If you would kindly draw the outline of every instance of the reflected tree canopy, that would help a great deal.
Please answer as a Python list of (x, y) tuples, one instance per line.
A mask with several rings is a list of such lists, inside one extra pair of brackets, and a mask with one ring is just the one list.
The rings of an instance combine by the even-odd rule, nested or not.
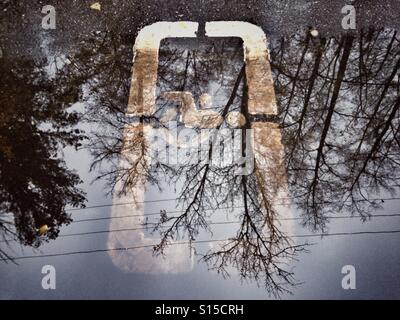
[[(64, 161), (60, 157), (61, 148), (68, 146), (79, 147), (84, 137), (80, 129), (72, 128), (79, 122), (79, 114), (75, 112), (69, 112), (68, 108), (78, 97), (78, 89), (71, 87), (59, 87), (46, 76), (43, 65), (38, 65), (30, 59), (16, 59), (8, 60), (4, 57), (1, 61), (0, 97), (1, 101), (0, 118), (0, 226), (1, 235), (4, 239), (17, 238), (22, 244), (37, 247), (43, 242), (56, 238), (62, 225), (68, 224), (71, 220), (65, 209), (66, 205), (81, 206), (85, 200), (84, 193), (76, 187), (80, 182), (79, 176), (67, 168)], [(50, 228), (46, 236), (40, 236), (37, 229), (46, 224)], [(7, 253), (1, 250), (0, 254), (2, 258), (7, 257)]]
[[(230, 208), (238, 222), (238, 229), (225, 241), (200, 254), (209, 267), (227, 276), (232, 265), (242, 278), (255, 280), (273, 294), (289, 291), (296, 281), (288, 264), (305, 247), (292, 241), (290, 228), (280, 222), (286, 211), (281, 207), (284, 194), (301, 213), (303, 224), (314, 230), (326, 230), (328, 215), (346, 211), (367, 219), (370, 210), (381, 204), (374, 200), (382, 191), (395, 192), (399, 182), (399, 84), (400, 48), (398, 35), (394, 31), (372, 29), (329, 37), (313, 37), (309, 32), (271, 40), (271, 66), (279, 112), (274, 119), (256, 119), (248, 113), (246, 78), (243, 68), (242, 43), (237, 39), (204, 42), (184, 48), (188, 42), (166, 40), (161, 47), (157, 87), (157, 113), (152, 117), (129, 118), (125, 116), (130, 87), (133, 39), (111, 31), (93, 37), (80, 51), (70, 57), (71, 63), (58, 73), (59, 88), (54, 92), (54, 83), (40, 82), (45, 77), (32, 65), (21, 65), (23, 73), (12, 73), (9, 66), (2, 74), (2, 97), (0, 150), (2, 211), (14, 214), (17, 235), (24, 244), (37, 244), (36, 228), (45, 222), (52, 228), (49, 237), (56, 238), (59, 225), (69, 221), (65, 211), (65, 204), (80, 205), (84, 195), (75, 187), (79, 180), (57, 157), (60, 144), (78, 146), (82, 138), (82, 132), (66, 129), (78, 122), (78, 114), (65, 111), (72, 102), (84, 100), (87, 108), (85, 120), (98, 126), (91, 136), (90, 147), (93, 157), (92, 170), (97, 170), (99, 179), (107, 179), (111, 192), (122, 196), (147, 183), (161, 187), (165, 184), (177, 187), (180, 214), (172, 215), (164, 212), (152, 227), (161, 239), (154, 249), (160, 255), (174, 240), (187, 239), (194, 243), (202, 230), (210, 231), (209, 221), (214, 211), (222, 207)], [(161, 93), (166, 91), (191, 91), (200, 111), (200, 96), (207, 91), (215, 98), (211, 106), (225, 120), (216, 128), (226, 128), (228, 111), (240, 111), (246, 120), (240, 127), (245, 137), (245, 129), (258, 127), (254, 123), (265, 123), (265, 130), (258, 140), (272, 153), (260, 148), (250, 175), (236, 175), (234, 164), (215, 167), (207, 163), (190, 163), (178, 166), (149, 160), (151, 145), (143, 138), (141, 126), (164, 127), (163, 117), (176, 121), (178, 131), (184, 127), (178, 112), (167, 113), (179, 104), (164, 100)], [(50, 122), (54, 127), (54, 132), (41, 131), (39, 124)], [(206, 158), (211, 157), (214, 148), (212, 143), (202, 151)], [(78, 88), (85, 92), (83, 99), (78, 95)]]
[(358, 34), (346, 34), (331, 39), (313, 38), (308, 34), (278, 41), (274, 45), (272, 60), (275, 77), (275, 83), (280, 110), (286, 157), (286, 163), (291, 193), (299, 207), (303, 212), (304, 222), (316, 229), (323, 229), (325, 225), (325, 217), (327, 213), (336, 213), (344, 210), (367, 217), (370, 209), (380, 205), (370, 199), (382, 190), (394, 192), (399, 183), (398, 169), (399, 159), (399, 83), (400, 49), (397, 33), (393, 31), (372, 29), (362, 31)]

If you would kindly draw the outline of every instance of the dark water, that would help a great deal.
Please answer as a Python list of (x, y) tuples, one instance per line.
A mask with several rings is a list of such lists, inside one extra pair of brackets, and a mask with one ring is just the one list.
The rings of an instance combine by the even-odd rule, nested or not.
[[(139, 120), (126, 116), (131, 79), (132, 51), (135, 34), (110, 23), (103, 31), (78, 33), (79, 42), (58, 43), (58, 35), (41, 31), (34, 37), (42, 48), (35, 54), (24, 54), (3, 36), (1, 44), (0, 113), (0, 231), (3, 240), (0, 245), (1, 298), (263, 298), (279, 296), (290, 298), (396, 298), (400, 296), (397, 270), (400, 259), (398, 252), (400, 223), (398, 198), (399, 132), (399, 85), (400, 47), (398, 33), (392, 29), (366, 28), (347, 33), (321, 33), (314, 38), (305, 26), (295, 33), (275, 35), (269, 39), (270, 62), (279, 114), (272, 119), (246, 117), (248, 125), (253, 121), (275, 124), (282, 137), (282, 168), (286, 182), (276, 183), (288, 189), (283, 200), (269, 189), (271, 185), (259, 180), (256, 171), (244, 176), (233, 175), (233, 167), (155, 164), (141, 167), (121, 166), (127, 141), (135, 141), (127, 148), (135, 157), (140, 156), (141, 140), (127, 139), (124, 130)], [(190, 91), (199, 109), (201, 94), (208, 93), (213, 101), (207, 108), (222, 113), (224, 109), (246, 113), (246, 76), (242, 72), (244, 52), (239, 38), (166, 39), (160, 46), (157, 80), (157, 112), (155, 118), (140, 119), (156, 128), (165, 111), (176, 106), (160, 97), (164, 91)], [(343, 290), (341, 269), (344, 265), (355, 265), (357, 272), (357, 290)], [(57, 290), (43, 290), (41, 268), (51, 264), (57, 269)], [(166, 251), (166, 260), (152, 256), (153, 244)], [(196, 254), (189, 256), (188, 241), (192, 239)], [(225, 248), (218, 247), (220, 239), (230, 239)], [(180, 130), (184, 125), (178, 114), (175, 120)], [(133, 196), (145, 186), (146, 190), (138, 199)], [(18, 9), (8, 7), (12, 15), (19, 15)], [(49, 230), (41, 236), (39, 229), (45, 225)], [(287, 212), (280, 207), (291, 204)], [(262, 138), (266, 144), (271, 135)], [(114, 250), (132, 248), (129, 252)]]

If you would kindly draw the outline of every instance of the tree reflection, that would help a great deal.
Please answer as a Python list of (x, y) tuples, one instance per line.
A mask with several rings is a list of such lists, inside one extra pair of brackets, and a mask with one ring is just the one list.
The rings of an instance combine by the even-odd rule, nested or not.
[[(239, 222), (235, 234), (203, 254), (202, 258), (209, 266), (227, 276), (232, 265), (244, 279), (254, 279), (272, 293), (278, 295), (297, 283), (287, 264), (305, 247), (294, 243), (289, 230), (280, 220), (285, 213), (276, 200), (287, 194), (301, 212), (304, 224), (315, 230), (325, 230), (329, 215), (345, 211), (367, 217), (371, 209), (380, 205), (371, 199), (382, 191), (395, 192), (398, 185), (399, 143), (399, 87), (400, 47), (396, 31), (370, 29), (328, 37), (313, 37), (308, 31), (303, 34), (271, 40), (271, 63), (279, 112), (277, 119), (256, 119), (247, 111), (247, 90), (240, 42), (236, 39), (181, 48), (188, 43), (165, 42), (160, 52), (156, 114), (152, 117), (129, 118), (125, 116), (129, 93), (131, 75), (132, 41), (117, 31), (97, 35), (69, 60), (73, 62), (63, 69), (59, 91), (45, 82), (36, 82), (44, 77), (31, 66), (24, 66), (21, 74), (4, 70), (1, 87), (19, 92), (2, 94), (1, 126), (0, 147), (2, 212), (14, 213), (19, 238), (27, 245), (39, 240), (33, 230), (44, 223), (52, 227), (49, 237), (56, 238), (60, 224), (68, 221), (64, 208), (66, 204), (79, 205), (84, 197), (75, 187), (79, 180), (76, 175), (66, 169), (62, 161), (54, 159), (59, 143), (77, 146), (81, 137), (80, 132), (68, 131), (65, 127), (77, 123), (76, 113), (66, 113), (66, 105), (78, 100), (76, 88), (85, 85), (87, 113), (86, 120), (99, 125), (89, 144), (94, 158), (91, 170), (98, 170), (98, 179), (108, 179), (111, 192), (126, 195), (148, 183), (161, 187), (163, 183), (179, 186), (178, 200), (183, 212), (174, 216), (164, 212), (153, 227), (159, 234), (161, 240), (155, 248), (155, 253), (161, 253), (175, 240), (185, 238), (194, 243), (202, 229), (210, 231), (209, 217), (222, 206), (230, 208)], [(177, 166), (147, 160), (152, 147), (141, 133), (143, 126), (164, 127), (163, 117), (177, 121), (177, 131), (185, 127), (179, 120), (178, 105), (162, 99), (162, 93), (168, 91), (190, 91), (196, 102), (209, 90), (215, 97), (214, 108), (224, 120), (218, 127), (226, 128), (228, 111), (241, 111), (247, 122), (240, 129), (257, 128), (257, 122), (263, 123), (263, 133), (255, 144), (265, 146), (256, 151), (254, 170), (248, 175), (236, 175), (234, 165), (215, 167), (207, 163), (190, 163)], [(56, 133), (41, 133), (38, 123), (50, 121), (57, 127)], [(202, 150), (206, 158), (212, 156), (213, 144)], [(29, 121), (15, 121), (29, 116)], [(284, 153), (284, 162), (280, 161), (280, 153)], [(3, 172), (12, 172), (13, 176), (6, 176)]]
[[(228, 277), (230, 266), (236, 267), (243, 279), (255, 279), (272, 293), (277, 295), (288, 290), (287, 286), (296, 284), (293, 274), (286, 265), (304, 246), (294, 244), (277, 217), (284, 217), (283, 206), (277, 209), (276, 199), (287, 191), (285, 174), (279, 154), (283, 152), (277, 124), (267, 123), (265, 128), (260, 128), (260, 135), (254, 145), (263, 145), (264, 149), (258, 149), (254, 171), (248, 175), (238, 175), (234, 163), (217, 167), (209, 163), (190, 161), (186, 164), (173, 165), (158, 161), (151, 156), (152, 143), (144, 138), (145, 124), (150, 122), (157, 126), (163, 126), (162, 119), (167, 107), (174, 108), (159, 96), (157, 101), (158, 109), (156, 116), (151, 118), (145, 117), (137, 119), (142, 124), (132, 124), (118, 113), (114, 120), (107, 118), (108, 136), (103, 132), (95, 138), (92, 149), (95, 157), (94, 166), (106, 160), (113, 163), (113, 169), (104, 173), (101, 177), (107, 177), (117, 193), (124, 195), (129, 194), (138, 201), (147, 181), (162, 188), (163, 183), (179, 186), (178, 202), (183, 211), (177, 216), (161, 215), (160, 221), (153, 226), (155, 231), (159, 231), (161, 242), (154, 248), (156, 253), (163, 253), (176, 239), (187, 238), (191, 243), (196, 240), (201, 230), (209, 230), (209, 219), (221, 206), (233, 208), (240, 207), (235, 217), (239, 219), (238, 230), (228, 239), (200, 256), (210, 267)], [(241, 129), (252, 127), (247, 109), (247, 90), (240, 42), (236, 40), (232, 44), (222, 43), (223, 50), (212, 41), (203, 53), (199, 48), (178, 50), (175, 46), (167, 46), (161, 49), (158, 82), (159, 93), (194, 87), (193, 95), (198, 97), (212, 88), (225, 98), (214, 106), (224, 121), (231, 110), (240, 110), (247, 120)], [(209, 139), (214, 142), (203, 150), (201, 158), (211, 159), (214, 149), (216, 134)], [(227, 56), (238, 58), (234, 61), (226, 65)], [(172, 119), (178, 121), (178, 130), (184, 126), (177, 117)], [(219, 67), (224, 68), (223, 79), (218, 71)], [(226, 126), (225, 121), (216, 127), (218, 129)], [(218, 49), (218, 53), (208, 55)]]
[(272, 63), (275, 76), (275, 83), (282, 121), (281, 125), (286, 149), (286, 167), (288, 172), (292, 195), (303, 212), (304, 223), (315, 229), (324, 229), (327, 213), (335, 213), (345, 210), (367, 217), (371, 209), (380, 205), (370, 199), (382, 190), (394, 192), (399, 183), (399, 178), (396, 174), (399, 162), (399, 87), (398, 72), (400, 64), (399, 40), (394, 30), (363, 30), (358, 34), (345, 34), (332, 38), (313, 38), (308, 34), (278, 41), (274, 44)]
[[(399, 42), (395, 31), (370, 29), (356, 34), (344, 34), (331, 38), (313, 37), (308, 33), (272, 41), (271, 62), (280, 113), (279, 124), (282, 131), (285, 156), (284, 170), (288, 175), (288, 184), (291, 196), (303, 217), (303, 223), (314, 229), (325, 229), (328, 214), (346, 211), (366, 217), (372, 209), (380, 205), (370, 198), (383, 190), (394, 192), (399, 178), (396, 174), (399, 162), (399, 112), (399, 91), (398, 70), (400, 61)], [(182, 166), (177, 169), (162, 165), (162, 171), (174, 184), (180, 177), (184, 183), (179, 198), (183, 211), (181, 215), (161, 219), (155, 228), (160, 232), (161, 241), (155, 249), (160, 252), (182, 233), (190, 240), (195, 240), (201, 229), (209, 229), (207, 209), (215, 210), (223, 204), (234, 207), (238, 202), (245, 205), (239, 216), (241, 223), (236, 235), (218, 249), (206, 253), (202, 258), (212, 267), (226, 275), (228, 264), (236, 267), (242, 277), (261, 280), (270, 292), (279, 293), (286, 288), (282, 284), (294, 284), (291, 273), (280, 267), (281, 258), (292, 257), (303, 248), (292, 244), (289, 237), (282, 233), (275, 221), (276, 213), (271, 204), (274, 192), (265, 181), (258, 179), (257, 171), (261, 169), (257, 165), (250, 176), (234, 176), (230, 167), (216, 170), (207, 165)], [(201, 83), (203, 73), (207, 75), (206, 79), (212, 78), (209, 67), (188, 75), (187, 66), (202, 63), (194, 60), (200, 53), (188, 50), (179, 52), (175, 49), (169, 52), (164, 62), (161, 56), (159, 79), (165, 80), (160, 83), (170, 90), (184, 90), (192, 74), (200, 78), (193, 80), (194, 95), (199, 94), (196, 84)], [(237, 69), (229, 71), (232, 79), (230, 88), (236, 107), (246, 115), (246, 89), (242, 84), (234, 89), (232, 84), (243, 75)], [(159, 181), (160, 166), (146, 168), (146, 172), (123, 172), (128, 176), (114, 175), (111, 180), (128, 178), (135, 183), (133, 178), (137, 173), (155, 183)], [(112, 158), (119, 154), (108, 144), (104, 154), (104, 138), (95, 150), (96, 161)], [(166, 79), (163, 73), (169, 67), (174, 70), (173, 64), (180, 59), (187, 59), (181, 64), (180, 72), (169, 72)], [(223, 106), (218, 110), (223, 114)], [(263, 229), (268, 225), (268, 233)]]
[[(66, 167), (65, 163), (60, 157), (61, 147), (72, 146), (76, 148), (80, 146), (84, 137), (81, 131), (72, 127), (79, 121), (79, 114), (75, 112), (69, 112), (68, 108), (78, 97), (78, 89), (73, 87), (59, 87), (48, 78), (44, 70), (44, 64), (36, 64), (31, 59), (17, 58), (12, 59), (2, 58), (1, 62), (0, 97), (1, 101), (0, 120), (0, 231), (3, 238), (8, 240), (17, 238), (22, 244), (31, 246), (38, 247), (45, 241), (57, 238), (61, 225), (68, 224), (71, 220), (65, 209), (66, 205), (77, 206), (83, 205), (84, 199), (84, 193), (76, 187), (80, 182), (78, 175)], [(38, 229), (45, 224), (50, 228), (46, 235), (39, 235)], [(4, 249), (0, 249), (0, 258), (10, 258)]]

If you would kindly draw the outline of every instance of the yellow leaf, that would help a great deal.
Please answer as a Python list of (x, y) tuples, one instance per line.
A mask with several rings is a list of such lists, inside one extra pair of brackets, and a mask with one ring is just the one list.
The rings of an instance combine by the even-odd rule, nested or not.
[(100, 11), (101, 9), (101, 4), (97, 2), (93, 4), (90, 6), (91, 9)]
[(41, 236), (47, 233), (49, 229), (50, 228), (46, 225), (44, 225), (42, 226), (38, 229), (39, 236), (40, 234)]

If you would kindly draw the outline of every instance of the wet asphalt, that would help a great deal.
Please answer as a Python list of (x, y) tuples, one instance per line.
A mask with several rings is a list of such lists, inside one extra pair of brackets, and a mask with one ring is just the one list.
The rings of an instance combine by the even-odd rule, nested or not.
[[(353, 4), (356, 9), (356, 21), (357, 29), (372, 27), (378, 28), (382, 27), (400, 29), (400, 1), (396, 0), (377, 1), (371, 0), (356, 1), (344, 0), (317, 0), (313, 1), (301, 0), (262, 1), (214, 0), (185, 1), (181, 0), (164, 1), (156, 0), (90, 0), (74, 0), (70, 1), (60, 0), (33, 1), (27, 0), (19, 1), (3, 0), (0, 4), (0, 45), (3, 55), (16, 56), (39, 55), (43, 54), (43, 39), (50, 38), (54, 50), (67, 52), (83, 46), (96, 33), (107, 32), (111, 31), (128, 41), (133, 43), (137, 33), (143, 26), (159, 21), (177, 21), (181, 20), (196, 21), (202, 23), (206, 21), (235, 20), (251, 22), (262, 27), (267, 35), (288, 35), (299, 32), (311, 26), (317, 28), (322, 35), (329, 35), (334, 33), (343, 32), (341, 22), (344, 15), (340, 11), (345, 4)], [(42, 19), (45, 15), (40, 12), (45, 5), (53, 5), (56, 10), (56, 30), (43, 30), (41, 26)], [(90, 5), (98, 1), (101, 5), (101, 11), (90, 9)]]

